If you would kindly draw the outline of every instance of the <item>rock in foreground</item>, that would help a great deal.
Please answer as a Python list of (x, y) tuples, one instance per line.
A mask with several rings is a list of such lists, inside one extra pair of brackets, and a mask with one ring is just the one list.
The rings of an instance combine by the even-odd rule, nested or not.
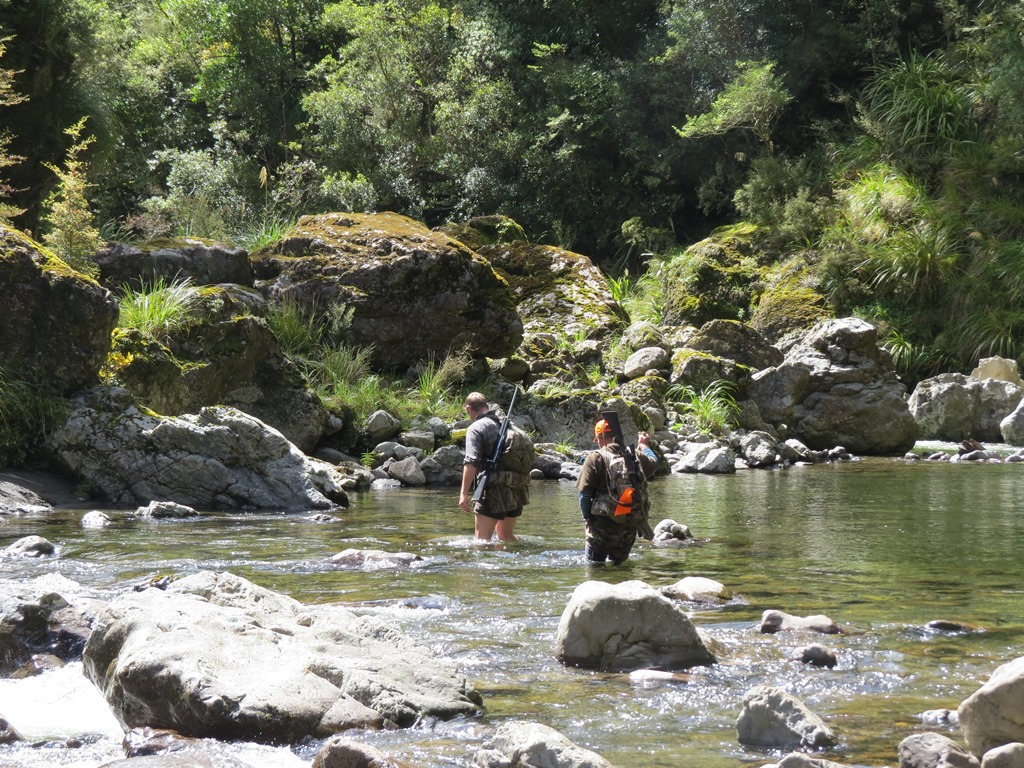
[(410, 726), (423, 716), (448, 717), (478, 714), (482, 699), (449, 662), (432, 658), (402, 635), (373, 617), (360, 617), (341, 607), (306, 606), (228, 573), (201, 572), (172, 583), (166, 590), (150, 589), (117, 597), (98, 618), (84, 652), (85, 673), (105, 696), (114, 713), (126, 729), (143, 726), (173, 729), (186, 736), (288, 743), (325, 736), (354, 727)]

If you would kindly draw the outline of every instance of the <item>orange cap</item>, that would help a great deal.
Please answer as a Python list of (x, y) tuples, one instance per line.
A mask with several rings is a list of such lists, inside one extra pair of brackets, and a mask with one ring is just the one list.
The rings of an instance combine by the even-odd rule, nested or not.
[(608, 422), (602, 419), (597, 422), (594, 429), (595, 437), (605, 433), (611, 433), (612, 431), (611, 427)]

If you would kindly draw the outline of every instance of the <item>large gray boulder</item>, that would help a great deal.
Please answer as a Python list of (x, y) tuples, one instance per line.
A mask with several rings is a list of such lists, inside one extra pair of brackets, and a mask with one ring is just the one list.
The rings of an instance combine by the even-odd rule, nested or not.
[(492, 737), (485, 742), (483, 749), (476, 753), (473, 765), (482, 768), (612, 768), (612, 764), (598, 754), (574, 744), (559, 731), (539, 723), (523, 721), (510, 721), (501, 724)]
[(715, 656), (707, 647), (681, 604), (668, 598), (644, 582), (634, 580), (616, 584), (588, 580), (575, 589), (561, 617), (555, 639), (555, 656), (563, 664), (603, 670), (628, 671), (650, 667), (674, 670), (715, 663)]
[(457, 240), (396, 213), (362, 214), (331, 213), (305, 217), (279, 242), (251, 254), (257, 288), (273, 299), (289, 299), (325, 322), (333, 307), (351, 313), (345, 340), (352, 345), (370, 348), (378, 366), (404, 368), (418, 361), (442, 358), (451, 351), (466, 348), (472, 355), (496, 358), (510, 355), (521, 342), (523, 328), (511, 290), (484, 259)]
[(73, 411), (65, 424), (48, 436), (47, 447), (57, 460), (73, 474), (95, 486), (117, 505), (137, 505), (157, 501), (169, 501), (199, 509), (250, 507), (295, 509), (326, 508), (348, 504), (341, 475), (332, 465), (306, 456), (279, 432), (233, 408), (213, 407), (179, 417), (161, 417), (140, 410), (126, 389), (104, 386), (83, 392), (73, 400)]
[(267, 590), (230, 573), (201, 572), (171, 583), (165, 591), (154, 588), (118, 596), (98, 617), (83, 656), (86, 675), (103, 694), (125, 729), (142, 726), (173, 729), (186, 736), (294, 743), (307, 738), (319, 738), (376, 720), (378, 726), (410, 726), (426, 715), (443, 718), (480, 713), (481, 698), (450, 662), (436, 659), (375, 617), (359, 617), (343, 607), (305, 606), (284, 595)]
[(897, 378), (890, 355), (878, 347), (876, 328), (854, 317), (821, 322), (788, 351), (782, 364), (756, 372), (748, 383), (748, 396), (757, 406), (765, 422), (778, 426), (785, 425), (790, 434), (815, 449), (825, 449), (840, 445), (853, 453), (872, 454), (901, 453), (912, 448), (917, 436), (917, 427), (906, 402), (904, 385)]
[(985, 442), (998, 442), (1002, 441), (1001, 424), (1018, 406), (1024, 397), (1024, 388), (1015, 383), (996, 379), (979, 380), (959, 373), (945, 373), (919, 382), (908, 402), (911, 413), (918, 426), (920, 438), (927, 439), (958, 441), (970, 438)]
[(1019, 657), (995, 669), (987, 682), (959, 705), (958, 712), (960, 725), (967, 747), (976, 755), (983, 755), (989, 750), (1002, 745), (1015, 742), (1024, 742), (1024, 657)]
[(23, 378), (42, 391), (57, 394), (69, 394), (98, 382), (99, 371), (110, 349), (110, 338), (118, 317), (118, 305), (112, 294), (91, 279), (74, 271), (50, 252), (19, 232), (0, 224), (0, 294), (5, 298), (0, 304), (0, 369)]
[(99, 281), (113, 291), (126, 286), (136, 289), (162, 281), (166, 284), (186, 279), (197, 285), (228, 283), (252, 286), (253, 280), (248, 254), (245, 249), (199, 238), (185, 237), (174, 239), (165, 239), (136, 244), (110, 243), (98, 251), (95, 258), (100, 270)]

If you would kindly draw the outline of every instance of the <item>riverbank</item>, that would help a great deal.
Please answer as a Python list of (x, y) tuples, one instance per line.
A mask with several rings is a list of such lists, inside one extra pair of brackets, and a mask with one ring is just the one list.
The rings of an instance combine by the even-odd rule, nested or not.
[(55, 508), (68, 509), (80, 509), (91, 508), (96, 505), (88, 498), (83, 498), (81, 493), (77, 490), (77, 483), (71, 478), (56, 471), (22, 468), (0, 468), (0, 483), (7, 483), (36, 495)]

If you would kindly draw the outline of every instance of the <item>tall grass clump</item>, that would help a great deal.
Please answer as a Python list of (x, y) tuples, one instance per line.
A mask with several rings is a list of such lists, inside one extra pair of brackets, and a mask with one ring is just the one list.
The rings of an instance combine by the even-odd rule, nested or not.
[(138, 290), (123, 285), (119, 300), (120, 312), (119, 327), (138, 330), (149, 335), (159, 338), (188, 325), (191, 320), (190, 313), (198, 306), (199, 294), (188, 278), (170, 282), (157, 277), (152, 283), (144, 284)]
[(58, 396), (44, 392), (27, 382), (0, 370), (0, 465), (20, 465), (30, 456), (34, 449), (51, 431), (64, 423), (69, 411), (69, 402)]
[(733, 384), (723, 380), (713, 382), (700, 392), (687, 385), (675, 385), (667, 390), (667, 397), (678, 403), (682, 413), (692, 418), (700, 431), (709, 434), (722, 434), (731, 427), (739, 410), (733, 391)]
[(267, 322), (277, 338), (284, 352), (290, 355), (309, 355), (315, 352), (320, 346), (324, 336), (324, 328), (317, 320), (312, 312), (307, 312), (296, 300), (285, 296), (278, 304), (274, 304), (267, 316)]
[(416, 408), (421, 415), (438, 415), (446, 417), (459, 416), (461, 412), (463, 398), (459, 389), (465, 380), (467, 372), (472, 362), (468, 348), (450, 352), (439, 362), (431, 356), (417, 376), (416, 386), (410, 391)]

